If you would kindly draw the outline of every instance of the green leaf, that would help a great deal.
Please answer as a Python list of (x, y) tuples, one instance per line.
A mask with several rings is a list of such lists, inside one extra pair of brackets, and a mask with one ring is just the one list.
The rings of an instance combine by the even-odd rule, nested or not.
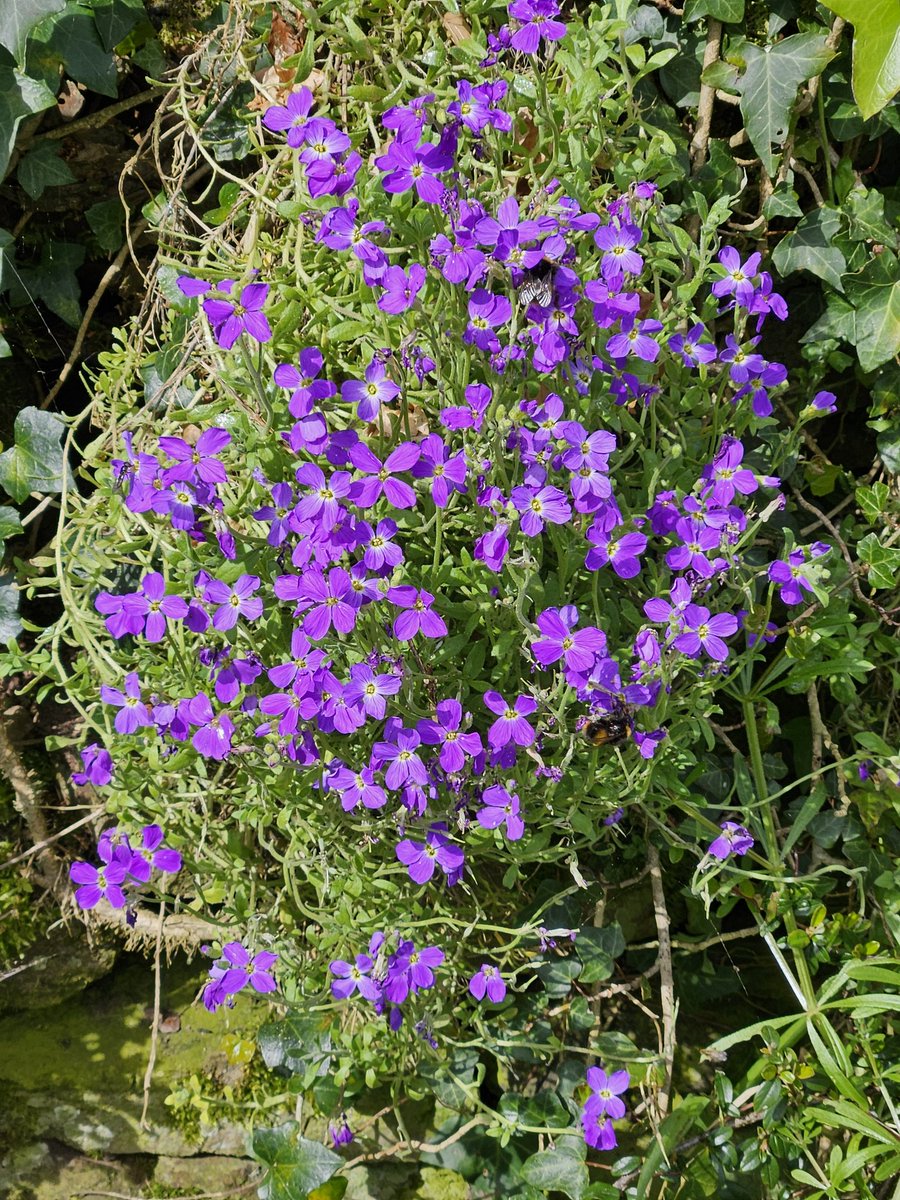
[(52, 493), (62, 490), (63, 451), (60, 443), (65, 426), (58, 417), (34, 407), (27, 407), (18, 414), (15, 423), (15, 445), (0, 455), (0, 484), (11, 498), (20, 503), (24, 502), (33, 491)]
[(48, 186), (59, 186), (74, 182), (75, 178), (67, 163), (59, 157), (57, 146), (51, 142), (40, 142), (38, 146), (23, 157), (17, 169), (17, 180), (32, 199), (38, 199)]
[(0, 642), (7, 644), (17, 638), (22, 629), (22, 625), (19, 616), (19, 592), (14, 581), (14, 576), (10, 573), (0, 575)]
[(9, 506), (0, 506), (0, 560), (5, 549), (5, 543), (8, 538), (21, 532), (23, 527), (18, 512)]
[(584, 967), (579, 977), (581, 984), (589, 984), (605, 980), (612, 976), (615, 958), (624, 952), (626, 943), (621, 928), (617, 923), (603, 928), (584, 926), (579, 930), (576, 945), (577, 953)]
[(62, 10), (65, 5), (65, 0), (5, 0), (0, 6), (0, 44), (10, 52), (20, 66), (24, 64), (25, 45), (30, 32), (45, 18)]
[(52, 28), (42, 37), (47, 47), (59, 60), (71, 78), (84, 84), (93, 91), (113, 98), (117, 97), (117, 72), (112, 54), (103, 47), (92, 12), (70, 1), (65, 13), (52, 23)]
[(738, 51), (747, 65), (737, 84), (741, 99), (740, 107), (747, 131), (754, 148), (770, 175), (775, 175), (778, 159), (771, 149), (773, 142), (781, 148), (788, 134), (791, 110), (800, 84), (820, 72), (836, 53), (825, 45), (825, 37), (810, 32), (791, 36), (773, 45), (761, 47), (743, 41)]
[(110, 0), (92, 6), (95, 24), (104, 49), (109, 52), (119, 45), (136, 26), (147, 18), (142, 0)]
[(109, 252), (117, 251), (123, 245), (125, 212), (120, 199), (118, 197), (96, 203), (85, 211), (85, 216), (89, 226), (103, 249)]
[(786, 276), (797, 270), (804, 269), (823, 279), (838, 291), (844, 291), (841, 276), (846, 267), (845, 257), (834, 241), (842, 226), (842, 219), (839, 210), (823, 207), (814, 210), (804, 217), (793, 232), (789, 233), (778, 245), (772, 255), (773, 262), (780, 274)]
[(869, 372), (891, 359), (900, 351), (900, 275), (897, 257), (887, 250), (870, 262), (860, 274), (845, 278), (846, 294), (856, 310), (855, 321), (854, 342), (862, 369)]
[(870, 533), (857, 544), (857, 552), (859, 559), (868, 565), (867, 583), (875, 589), (890, 589), (896, 585), (897, 574), (900, 569), (900, 549), (881, 546), (875, 533)]
[(803, 214), (798, 202), (797, 194), (791, 185), (785, 181), (778, 184), (772, 194), (768, 196), (764, 204), (764, 214), (770, 221), (773, 217), (800, 218)]
[(864, 117), (870, 118), (886, 106), (900, 88), (900, 10), (895, 0), (823, 0), (829, 8), (854, 26), (852, 57), (852, 84), (855, 99)]
[(85, 256), (84, 246), (74, 243), (47, 241), (42, 244), (40, 262), (37, 267), (20, 268), (17, 275), (7, 281), (13, 305), (22, 305), (40, 299), (53, 312), (70, 325), (77, 326), (80, 321), (80, 285), (75, 272), (81, 265)]
[(0, 180), (5, 175), (19, 124), (24, 117), (41, 111), (55, 104), (54, 92), (41, 80), (31, 78), (8, 66), (0, 66)]
[(656, 1131), (656, 1138), (649, 1143), (637, 1186), (637, 1196), (647, 1196), (649, 1186), (656, 1172), (667, 1165), (666, 1155), (674, 1150), (677, 1144), (683, 1140), (686, 1132), (693, 1127), (702, 1125), (702, 1115), (708, 1105), (706, 1096), (688, 1095), (676, 1109), (663, 1120)]
[[(886, 483), (877, 482), (868, 487), (861, 487), (857, 489), (855, 494), (857, 503), (870, 523), (874, 524), (879, 523), (884, 519), (886, 507), (891, 491)], [(886, 461), (889, 470), (896, 474), (900, 472), (900, 439), (894, 438), (895, 465), (891, 466)], [(884, 461), (884, 453), (880, 444), (879, 451)]]
[(524, 1181), (545, 1192), (559, 1191), (575, 1200), (581, 1200), (589, 1181), (588, 1167), (575, 1153), (563, 1148), (556, 1149), (540, 1151), (530, 1157), (522, 1164), (521, 1173)]
[(259, 1128), (254, 1131), (251, 1143), (251, 1151), (254, 1157), (267, 1167), (266, 1175), (258, 1190), (259, 1200), (307, 1200), (311, 1192), (331, 1179), (341, 1167), (343, 1159), (321, 1144), (299, 1136), (297, 1123), (288, 1122), (276, 1128)]
[(698, 19), (703, 16), (709, 16), (724, 23), (736, 24), (743, 21), (745, 4), (743, 0), (689, 0), (685, 5), (684, 20), (690, 22)]
[(846, 196), (843, 206), (850, 220), (850, 238), (855, 241), (870, 241), (884, 245), (893, 246), (896, 242), (896, 236), (885, 216), (884, 207), (884, 195), (875, 189), (868, 190), (861, 186), (854, 186)]
[(0, 359), (8, 358), (12, 356), (12, 351), (5, 337), (0, 332)]

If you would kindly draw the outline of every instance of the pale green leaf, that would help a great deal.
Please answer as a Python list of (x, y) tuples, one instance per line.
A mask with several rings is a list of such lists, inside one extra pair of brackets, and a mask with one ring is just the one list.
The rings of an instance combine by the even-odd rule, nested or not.
[(24, 502), (32, 492), (52, 493), (62, 490), (63, 451), (60, 443), (65, 426), (58, 417), (34, 407), (26, 407), (18, 415), (15, 422), (15, 444), (0, 455), (0, 485), (12, 499), (19, 503)]
[(320, 1143), (299, 1136), (297, 1125), (292, 1121), (275, 1128), (258, 1128), (253, 1132), (251, 1145), (253, 1156), (267, 1167), (266, 1175), (258, 1190), (259, 1200), (307, 1200), (308, 1194), (332, 1178), (344, 1162), (339, 1156)]
[(742, 41), (737, 52), (742, 56), (746, 65), (737, 85), (741, 96), (741, 110), (747, 131), (754, 148), (771, 176), (775, 173), (778, 157), (772, 150), (773, 143), (780, 148), (784, 143), (789, 130), (791, 109), (795, 101), (799, 85), (821, 71), (836, 53), (826, 45), (825, 37), (810, 32), (791, 36), (773, 45), (761, 47)]
[(835, 209), (824, 207), (813, 210), (804, 217), (793, 232), (789, 233), (778, 245), (772, 255), (773, 263), (783, 277), (795, 271), (803, 269), (824, 280), (837, 290), (843, 291), (841, 276), (846, 267), (845, 257), (834, 241), (842, 226), (841, 214)]
[(25, 46), (29, 34), (44, 18), (60, 11), (65, 5), (65, 0), (0, 0), (0, 44), (10, 52), (20, 66), (24, 64)]
[(897, 257), (886, 251), (873, 259), (859, 275), (845, 277), (846, 293), (855, 310), (854, 341), (862, 370), (871, 371), (894, 357), (900, 350), (900, 275)]
[(826, 6), (852, 24), (854, 28), (852, 59), (852, 84), (855, 99), (864, 117), (870, 118), (886, 106), (900, 89), (900, 4), (895, 0), (824, 0)]
[(545, 1192), (558, 1191), (574, 1200), (581, 1200), (589, 1181), (588, 1169), (584, 1162), (569, 1150), (557, 1148), (537, 1152), (527, 1159), (522, 1166), (521, 1170), (524, 1181)]
[(18, 615), (19, 609), (19, 591), (15, 584), (13, 575), (8, 573), (0, 576), (0, 643), (5, 644), (15, 640), (22, 630), (22, 625)]

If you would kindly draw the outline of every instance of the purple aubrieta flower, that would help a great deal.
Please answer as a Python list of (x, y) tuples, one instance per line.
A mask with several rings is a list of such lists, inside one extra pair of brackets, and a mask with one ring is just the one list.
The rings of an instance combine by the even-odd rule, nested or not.
[(347, 1121), (345, 1116), (342, 1115), (340, 1125), (329, 1123), (329, 1136), (331, 1137), (334, 1148), (338, 1149), (343, 1146), (348, 1145), (354, 1140), (354, 1134)]
[(603, 253), (601, 261), (601, 274), (614, 287), (613, 281), (621, 278), (624, 274), (639, 275), (643, 268), (643, 258), (634, 248), (642, 239), (643, 234), (639, 227), (629, 223), (621, 225), (615, 222), (595, 230), (594, 235), (595, 244)]
[(374, 162), (379, 169), (386, 172), (383, 182), (384, 190), (390, 194), (403, 193), (414, 187), (419, 199), (425, 203), (438, 204), (443, 196), (444, 186), (438, 177), (452, 166), (452, 156), (448, 156), (446, 144), (436, 145), (426, 142), (419, 145), (398, 136)]
[(441, 411), (439, 419), (446, 428), (454, 430), (466, 428), (474, 428), (476, 432), (481, 430), (486, 412), (492, 400), (492, 390), (489, 385), (476, 383), (467, 386), (464, 394), (466, 406), (453, 406), (445, 408)]
[[(127, 838), (120, 839), (128, 848), (131, 854), (128, 872), (136, 881), (144, 883), (149, 881), (153, 869), (170, 874), (176, 874), (181, 870), (182, 857), (179, 852), (163, 844), (164, 832), (158, 824), (153, 824), (143, 827), (141, 833), (141, 845), (139, 850), (133, 850)], [(103, 860), (108, 861), (108, 852), (115, 842), (117, 832), (114, 828), (104, 831), (98, 842), (98, 852)]]
[(209, 578), (203, 589), (203, 599), (208, 603), (218, 605), (212, 617), (212, 625), (221, 632), (233, 629), (240, 616), (252, 621), (257, 619), (263, 614), (263, 600), (254, 595), (262, 583), (258, 576), (244, 574), (240, 576), (233, 586), (216, 579)]
[(469, 979), (468, 990), (473, 997), (480, 1002), (484, 1000), (486, 995), (490, 1003), (501, 1004), (506, 997), (507, 987), (498, 968), (490, 964), (482, 964), (481, 968)]
[(622, 331), (609, 339), (606, 344), (606, 350), (613, 359), (624, 359), (631, 355), (648, 362), (654, 362), (660, 353), (659, 343), (651, 335), (657, 333), (663, 328), (659, 321), (652, 319), (636, 322), (632, 319), (625, 319), (622, 323)]
[(479, 823), (484, 829), (492, 830), (504, 825), (506, 836), (510, 842), (520, 840), (524, 833), (525, 826), (520, 814), (520, 802), (517, 793), (510, 794), (502, 785), (493, 785), (482, 792), (481, 799), (485, 807), (479, 810), (477, 817)]
[(467, 757), (473, 757), (483, 752), (481, 737), (477, 732), (466, 732), (462, 730), (463, 711), (460, 702), (455, 699), (444, 699), (436, 705), (436, 719), (420, 719), (417, 723), (417, 729), (423, 742), (430, 745), (440, 745), (439, 761), (442, 768), (450, 775), (463, 770)]
[(572, 511), (568, 499), (560, 489), (550, 485), (542, 487), (521, 485), (513, 488), (510, 497), (515, 508), (520, 514), (520, 528), (526, 536), (535, 537), (543, 531), (545, 523), (564, 524), (572, 520)]
[(419, 633), (426, 637), (434, 638), (446, 636), (447, 627), (444, 621), (431, 607), (435, 596), (423, 589), (417, 589), (410, 585), (400, 585), (387, 589), (386, 598), (394, 606), (405, 610), (393, 622), (393, 635), (399, 641), (409, 641)]
[(647, 536), (636, 532), (627, 533), (614, 536), (614, 532), (605, 530), (595, 522), (587, 531), (586, 538), (593, 548), (586, 553), (585, 564), (588, 570), (596, 570), (608, 564), (621, 579), (631, 579), (640, 573), (640, 556), (645, 551), (647, 544)]
[(388, 403), (397, 397), (401, 391), (400, 387), (388, 377), (384, 363), (378, 359), (373, 359), (366, 368), (364, 381), (356, 380), (348, 380), (341, 385), (341, 397), (344, 402), (357, 404), (357, 415), (359, 419), (368, 422), (373, 421), (377, 415), (382, 404)]
[(711, 616), (708, 608), (694, 604), (689, 604), (685, 607), (682, 619), (682, 631), (674, 640), (674, 647), (689, 658), (697, 658), (704, 652), (715, 661), (722, 662), (728, 657), (728, 649), (723, 639), (731, 636), (738, 630), (738, 619), (734, 614), (726, 613)]
[(384, 289), (382, 294), (377, 301), (377, 307), (384, 312), (395, 315), (405, 311), (413, 306), (426, 281), (426, 272), (424, 266), (414, 262), (410, 267), (408, 273), (398, 266), (389, 267), (377, 283)]
[(604, 1113), (602, 1104), (596, 1096), (591, 1096), (583, 1106), (581, 1119), (583, 1132), (586, 1144), (592, 1148), (606, 1151), (616, 1147), (617, 1143), (612, 1120)]
[(278, 387), (293, 389), (288, 406), (291, 414), (298, 419), (310, 414), (315, 404), (336, 394), (336, 386), (328, 380), (318, 378), (324, 366), (324, 358), (321, 351), (315, 347), (308, 347), (300, 351), (297, 367), (292, 364), (279, 364), (275, 369), (273, 377), (275, 383)]
[(817, 416), (821, 416), (833, 413), (837, 411), (836, 396), (829, 391), (820, 391), (814, 396), (810, 406)]
[(467, 468), (466, 453), (464, 449), (454, 455), (450, 454), (442, 438), (437, 434), (429, 434), (420, 441), (421, 458), (412, 468), (412, 473), (415, 478), (432, 478), (431, 493), (435, 507), (445, 508), (453, 491), (465, 494)]
[(232, 442), (231, 434), (224, 428), (212, 427), (203, 432), (193, 446), (181, 437), (165, 436), (159, 438), (159, 448), (175, 461), (176, 465), (165, 469), (163, 482), (184, 481), (195, 483), (215, 484), (227, 482), (227, 474), (224, 466), (216, 456)]
[[(803, 547), (798, 547), (789, 553), (786, 561), (778, 560), (769, 565), (768, 578), (779, 587), (780, 600), (787, 605), (794, 605), (803, 602), (803, 591), (813, 593), (813, 587), (805, 572), (807, 553)], [(830, 548), (820, 543), (812, 548), (813, 557), (818, 557)]]
[(554, 19), (560, 13), (559, 4), (554, 0), (514, 0), (508, 7), (508, 14), (519, 23), (520, 27), (513, 32), (510, 41), (512, 48), (524, 54), (535, 54), (542, 39), (547, 42), (559, 41), (566, 35), (566, 25), (562, 22)]
[(263, 951), (252, 957), (247, 949), (238, 941), (225, 944), (222, 948), (222, 959), (209, 970), (210, 981), (203, 991), (203, 1002), (209, 1011), (214, 1011), (224, 1003), (233, 1005), (233, 997), (248, 985), (257, 993), (264, 994), (276, 991), (277, 985), (270, 970), (279, 957), (275, 952)]
[(433, 877), (436, 866), (440, 867), (447, 879), (448, 886), (453, 886), (462, 876), (465, 859), (463, 850), (450, 842), (442, 831), (443, 826), (435, 825), (428, 830), (424, 844), (405, 839), (396, 845), (396, 855), (400, 862), (407, 866), (410, 878), (416, 883), (421, 885), (427, 882)]
[(388, 574), (404, 560), (403, 550), (393, 540), (398, 530), (397, 523), (388, 518), (378, 522), (374, 530), (369, 523), (362, 521), (356, 526), (360, 539), (357, 547), (363, 549), (363, 563), (371, 571), (382, 574)]
[(494, 330), (507, 323), (512, 315), (512, 304), (507, 297), (479, 288), (472, 293), (468, 305), (469, 323), (463, 335), (463, 339), (466, 343), (475, 345), (480, 349), (490, 353), (496, 353), (501, 347)]
[(367, 444), (359, 442), (350, 449), (349, 455), (352, 465), (364, 474), (363, 478), (355, 480), (350, 487), (349, 498), (360, 508), (370, 508), (383, 496), (394, 508), (407, 509), (415, 506), (416, 494), (411, 485), (394, 477), (395, 473), (409, 471), (419, 460), (421, 453), (420, 447), (412, 442), (404, 442), (395, 447), (383, 462), (374, 453)]
[(112, 757), (108, 751), (98, 743), (91, 743), (81, 749), (80, 753), (84, 770), (79, 772), (74, 772), (71, 777), (73, 782), (78, 786), (84, 786), (89, 784), (95, 787), (105, 786), (111, 781), (114, 770), (114, 763)]
[(287, 144), (293, 148), (301, 147), (305, 139), (309, 113), (313, 103), (313, 94), (310, 89), (304, 86), (289, 95), (284, 106), (270, 106), (263, 115), (262, 122), (267, 129), (276, 132), (287, 132)]
[(129, 672), (125, 678), (124, 692), (106, 685), (101, 685), (100, 694), (102, 701), (119, 709), (114, 722), (115, 730), (122, 735), (135, 732), (138, 728), (151, 725), (152, 721), (147, 704), (141, 700), (141, 689), (137, 672)]
[(396, 733), (396, 740), (377, 742), (372, 751), (382, 763), (390, 763), (385, 773), (385, 786), (392, 791), (401, 789), (409, 785), (424, 786), (428, 781), (427, 771), (417, 751), (422, 741), (420, 734), (416, 730), (400, 728)]
[(215, 714), (210, 699), (206, 693), (200, 693), (187, 703), (187, 715), (191, 723), (198, 727), (191, 739), (191, 744), (201, 756), (218, 761), (224, 760), (231, 751), (231, 737), (236, 727), (227, 713)]
[(537, 710), (537, 703), (532, 696), (518, 695), (511, 706), (498, 691), (489, 690), (483, 695), (484, 703), (489, 710), (497, 715), (497, 719), (492, 725), (488, 733), (488, 742), (493, 749), (498, 750), (510, 743), (523, 747), (531, 745), (535, 739), (535, 731), (526, 718)]
[(501, 570), (509, 552), (508, 524), (501, 522), (492, 530), (484, 534), (476, 541), (473, 552), (475, 558), (483, 562), (492, 572), (497, 573)]
[(745, 263), (741, 263), (740, 255), (734, 247), (726, 246), (721, 249), (718, 255), (718, 259), (725, 271), (724, 277), (716, 281), (711, 288), (712, 295), (718, 298), (734, 295), (736, 303), (744, 308), (749, 306), (755, 294), (754, 279), (757, 275), (762, 254), (756, 252), (750, 255)]
[(744, 826), (730, 821), (724, 821), (720, 826), (722, 832), (708, 847), (707, 853), (713, 857), (723, 861), (733, 854), (742, 855), (751, 850), (755, 843), (755, 839)]
[(242, 289), (238, 302), (223, 299), (207, 298), (202, 302), (202, 306), (213, 327), (214, 335), (219, 346), (229, 350), (244, 331), (260, 343), (268, 342), (272, 336), (270, 326), (262, 311), (270, 286), (263, 283), (250, 283)]
[(602, 1112), (613, 1119), (620, 1119), (625, 1115), (626, 1107), (620, 1096), (630, 1087), (630, 1076), (627, 1070), (616, 1071), (609, 1075), (600, 1067), (592, 1067), (587, 1070), (587, 1082), (595, 1096), (599, 1100)]
[(548, 667), (562, 658), (567, 668), (577, 672), (590, 672), (598, 654), (606, 650), (606, 638), (604, 633), (596, 627), (586, 626), (579, 630), (574, 629), (579, 619), (577, 609), (570, 604), (560, 609), (548, 608), (537, 617), (537, 626), (543, 636), (531, 643), (532, 652), (541, 666)]
[(380, 1000), (382, 990), (380, 984), (370, 977), (375, 961), (368, 955), (361, 954), (356, 956), (353, 964), (340, 959), (330, 962), (329, 969), (336, 977), (331, 984), (332, 995), (339, 999), (347, 999), (357, 990), (362, 997), (371, 1001)]
[(94, 908), (103, 898), (114, 908), (119, 909), (125, 907), (126, 899), (122, 886), (126, 880), (128, 872), (127, 867), (121, 859), (115, 859), (98, 868), (86, 862), (75, 862), (70, 865), (69, 875), (72, 882), (78, 884), (75, 894), (75, 899), (78, 906), (85, 910)]
[(715, 360), (717, 356), (717, 351), (715, 345), (709, 342), (700, 342), (701, 337), (707, 332), (704, 325), (698, 322), (691, 326), (686, 335), (676, 333), (669, 337), (667, 344), (669, 348), (681, 358), (685, 366), (690, 369), (700, 365), (709, 363)]

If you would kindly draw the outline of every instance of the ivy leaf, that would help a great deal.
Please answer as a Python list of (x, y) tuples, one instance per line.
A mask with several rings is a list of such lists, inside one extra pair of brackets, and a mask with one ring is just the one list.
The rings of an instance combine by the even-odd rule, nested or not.
[[(870, 524), (876, 524), (883, 520), (890, 492), (888, 484), (877, 482), (868, 487), (857, 488), (855, 494), (857, 503)], [(887, 463), (886, 464), (890, 470), (897, 474), (896, 466), (900, 466), (897, 462), (894, 467)], [(884, 458), (884, 454), (879, 444), (879, 451)]]
[(0, 44), (13, 55), (18, 65), (24, 65), (25, 45), (30, 32), (45, 18), (63, 10), (66, 0), (6, 0), (0, 7)]
[(93, 91), (113, 98), (117, 97), (117, 72), (112, 54), (104, 49), (92, 12), (70, 1), (66, 12), (50, 26), (41, 30), (41, 40), (63, 66), (67, 74), (73, 79), (84, 84)]
[(89, 226), (103, 249), (109, 252), (117, 251), (122, 245), (124, 234), (125, 211), (120, 199), (117, 197), (112, 199), (95, 203), (85, 211), (85, 217)]
[(579, 978), (582, 985), (602, 981), (611, 977), (613, 973), (615, 959), (624, 952), (626, 943), (619, 924), (615, 923), (606, 927), (581, 926), (576, 943), (576, 952), (584, 966)]
[(80, 287), (75, 271), (82, 265), (85, 255), (85, 248), (75, 243), (49, 241), (42, 244), (40, 262), (36, 267), (22, 268), (7, 283), (12, 303), (17, 306), (39, 299), (53, 312), (70, 325), (75, 326), (79, 325), (81, 312), (79, 303)]
[(58, 417), (34, 407), (27, 407), (18, 414), (14, 426), (15, 444), (0, 455), (0, 485), (16, 503), (23, 503), (33, 491), (52, 493), (62, 490), (63, 450), (60, 444), (65, 425)]
[(6, 644), (16, 639), (22, 630), (22, 626), (19, 616), (19, 592), (14, 581), (14, 576), (10, 573), (0, 575), (0, 642)]
[(900, 550), (882, 546), (875, 533), (870, 533), (857, 544), (857, 553), (860, 560), (868, 564), (867, 582), (875, 589), (890, 589), (896, 586), (897, 573), (900, 569)]
[(855, 335), (853, 339), (862, 369), (868, 372), (893, 358), (900, 350), (900, 280), (897, 257), (887, 250), (872, 260), (860, 274), (845, 278), (847, 296), (855, 308)]
[(686, 22), (694, 21), (703, 16), (708, 16), (725, 23), (736, 24), (743, 21), (745, 5), (744, 0), (689, 0), (685, 7), (684, 18)]
[(9, 66), (0, 66), (0, 180), (5, 175), (19, 124), (24, 117), (41, 111), (55, 104), (54, 92), (41, 80), (32, 78)]
[(774, 217), (799, 218), (803, 216), (802, 210), (799, 205), (797, 193), (786, 180), (777, 185), (773, 192), (767, 198), (764, 204), (764, 214), (769, 221)]
[(58, 154), (57, 146), (50, 142), (41, 142), (38, 146), (23, 157), (17, 169), (17, 179), (27, 194), (37, 200), (48, 186), (59, 186), (75, 182), (75, 177), (68, 165)]
[(122, 42), (141, 21), (146, 19), (145, 12), (142, 0), (103, 0), (93, 5), (93, 16), (100, 39), (104, 49), (109, 53)]
[(838, 210), (826, 206), (814, 210), (804, 217), (793, 232), (789, 233), (778, 245), (772, 255), (773, 262), (782, 276), (804, 269), (824, 280), (838, 291), (844, 291), (841, 275), (846, 268), (846, 260), (842, 252), (835, 244), (835, 239), (842, 227), (842, 218)]
[(852, 83), (854, 96), (863, 116), (868, 119), (885, 107), (900, 89), (900, 12), (895, 0), (823, 0), (827, 7), (854, 25), (852, 56)]
[(252, 1135), (251, 1150), (254, 1157), (266, 1166), (268, 1172), (258, 1190), (259, 1200), (307, 1200), (310, 1192), (324, 1184), (334, 1176), (344, 1161), (322, 1144), (298, 1136), (296, 1123), (288, 1122), (278, 1127), (256, 1129)]
[(23, 527), (18, 512), (9, 506), (0, 506), (0, 558), (2, 558), (7, 538), (15, 535), (21, 532)]
[(788, 133), (791, 110), (800, 84), (820, 72), (836, 53), (827, 47), (824, 35), (804, 33), (791, 36), (773, 45), (761, 47), (742, 41), (736, 52), (744, 59), (745, 68), (737, 83), (741, 98), (740, 106), (748, 134), (755, 150), (769, 174), (775, 175), (778, 157), (772, 153), (772, 143), (782, 147)]
[(588, 1169), (583, 1160), (570, 1150), (560, 1147), (550, 1150), (540, 1151), (534, 1154), (523, 1163), (521, 1170), (524, 1181), (545, 1192), (560, 1191), (573, 1200), (582, 1200), (589, 1181)]

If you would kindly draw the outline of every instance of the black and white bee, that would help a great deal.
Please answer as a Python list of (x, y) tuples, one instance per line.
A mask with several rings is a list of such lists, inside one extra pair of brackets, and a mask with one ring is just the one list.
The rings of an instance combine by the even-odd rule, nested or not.
[(535, 303), (544, 308), (548, 307), (552, 304), (554, 296), (553, 277), (554, 265), (547, 260), (543, 260), (533, 267), (523, 269), (521, 280), (516, 290), (519, 302), (526, 309), (530, 304)]

